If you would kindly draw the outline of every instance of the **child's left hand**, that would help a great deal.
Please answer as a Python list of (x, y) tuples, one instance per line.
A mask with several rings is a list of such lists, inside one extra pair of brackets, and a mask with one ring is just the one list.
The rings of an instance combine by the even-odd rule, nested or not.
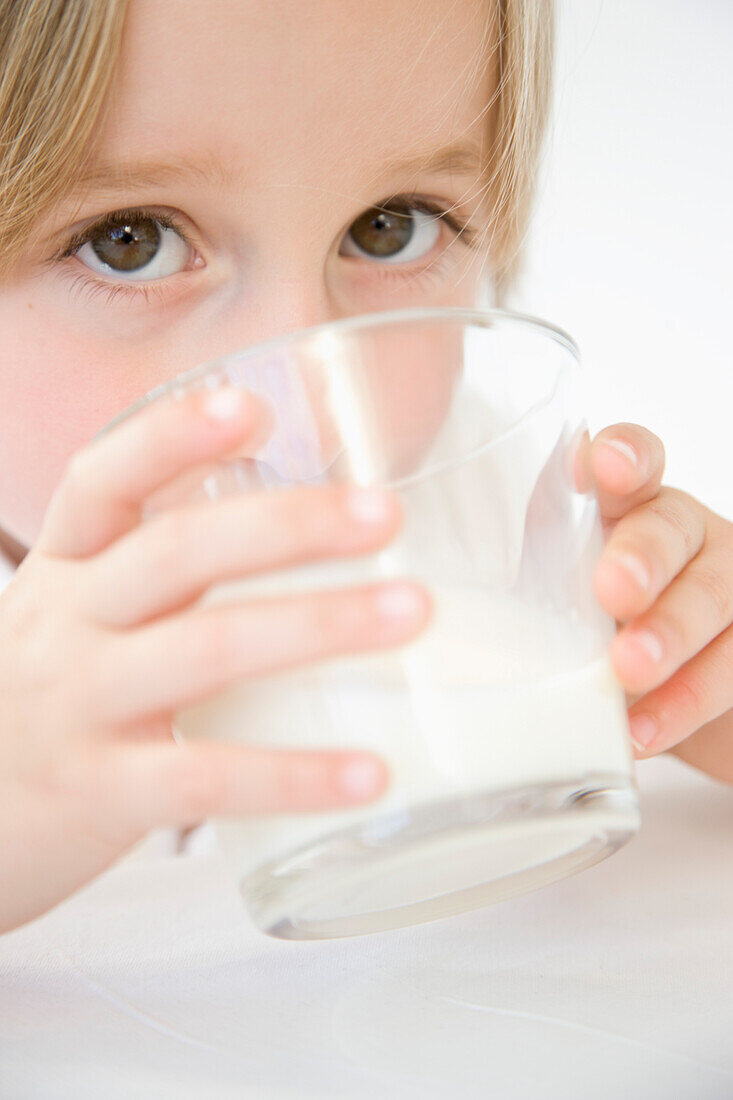
[(661, 440), (642, 427), (622, 423), (601, 430), (587, 452), (595, 480), (607, 542), (595, 574), (595, 593), (604, 609), (616, 619), (620, 628), (611, 646), (611, 659), (617, 675), (629, 695), (631, 731), (639, 759), (669, 751), (715, 777), (733, 784), (733, 524), (680, 490), (661, 485), (665, 456)]

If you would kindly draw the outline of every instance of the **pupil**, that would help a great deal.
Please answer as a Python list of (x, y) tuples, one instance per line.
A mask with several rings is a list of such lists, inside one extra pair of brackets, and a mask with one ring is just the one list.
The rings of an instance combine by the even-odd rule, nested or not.
[(160, 245), (160, 232), (157, 222), (149, 218), (142, 218), (137, 221), (109, 227), (101, 233), (91, 242), (94, 251), (100, 260), (113, 269), (119, 271), (134, 271), (145, 267), (155, 256)]
[(352, 237), (362, 250), (377, 256), (387, 256), (396, 254), (403, 250), (413, 235), (413, 220), (409, 212), (404, 213), (396, 209), (385, 212), (381, 211), (375, 214), (371, 211), (367, 211), (354, 222), (350, 231)]

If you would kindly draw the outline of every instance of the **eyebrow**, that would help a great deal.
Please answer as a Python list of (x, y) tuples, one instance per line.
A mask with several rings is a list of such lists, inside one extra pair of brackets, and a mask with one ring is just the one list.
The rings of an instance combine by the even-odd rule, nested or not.
[(457, 174), (476, 174), (480, 169), (484, 160), (482, 148), (475, 143), (464, 140), (443, 146), (437, 149), (415, 154), (391, 161), (382, 168), (383, 175), (417, 174), (421, 173), (434, 174), (452, 173)]
[[(125, 188), (165, 185), (187, 177), (226, 187), (242, 186), (242, 179), (235, 169), (226, 165), (218, 158), (210, 154), (196, 157), (184, 156), (162, 161), (151, 160), (125, 163), (101, 163), (93, 166), (78, 176), (74, 186), (74, 192), (92, 189), (96, 192), (118, 191)], [(483, 153), (479, 145), (464, 140), (433, 149), (390, 160), (380, 168), (377, 178), (390, 178), (402, 175), (437, 174), (475, 175), (482, 167)]]

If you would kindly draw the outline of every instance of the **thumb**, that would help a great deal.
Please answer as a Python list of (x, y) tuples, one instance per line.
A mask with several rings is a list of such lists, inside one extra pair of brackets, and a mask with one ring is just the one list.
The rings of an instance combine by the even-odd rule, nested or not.
[(578, 460), (583, 463), (584, 469), (576, 472), (576, 481), (594, 481), (602, 517), (607, 520), (619, 519), (637, 506), (654, 498), (660, 490), (665, 464), (665, 450), (662, 442), (655, 434), (640, 426), (624, 422), (603, 429), (584, 450), (579, 451)]

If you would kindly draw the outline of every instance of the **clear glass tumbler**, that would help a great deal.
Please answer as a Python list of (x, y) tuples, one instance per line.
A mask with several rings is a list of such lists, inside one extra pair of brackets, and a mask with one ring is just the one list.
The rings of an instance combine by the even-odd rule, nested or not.
[(388, 485), (400, 495), (405, 520), (396, 538), (381, 551), (236, 579), (209, 587), (201, 604), (406, 577), (425, 583), (434, 600), (434, 617), (420, 636), (397, 648), (341, 657), (237, 684), (176, 716), (177, 732), (184, 738), (228, 739), (279, 748), (364, 748), (381, 753), (391, 769), (391, 787), (378, 801), (349, 810), (218, 820), (214, 827), (252, 917), (261, 930), (286, 939), (312, 939), (361, 934), (448, 916), (535, 889), (593, 865), (619, 848), (638, 831), (640, 819), (624, 695), (607, 658), (615, 626), (593, 598), (592, 574), (603, 544), (595, 494), (587, 465), (588, 438), (579, 390), (578, 349), (566, 333), (535, 318), (501, 311), (438, 307), (357, 316), (294, 332), (199, 366), (148, 393), (103, 430), (168, 392), (232, 383), (258, 393), (272, 409), (271, 433), (258, 450), (199, 467), (147, 500), (146, 517), (174, 503), (333, 481)]

